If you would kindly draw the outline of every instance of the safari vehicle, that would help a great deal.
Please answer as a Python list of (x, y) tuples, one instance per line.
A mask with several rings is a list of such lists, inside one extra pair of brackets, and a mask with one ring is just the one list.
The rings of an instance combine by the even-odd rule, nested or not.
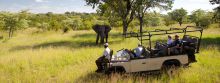
[[(137, 33), (131, 32), (126, 34), (126, 38), (136, 37), (137, 39), (141, 41), (141, 45), (144, 41), (148, 41), (149, 46), (150, 47), (146, 48), (143, 46), (144, 49), (142, 54), (141, 57), (134, 57), (132, 56), (133, 52), (127, 49), (123, 49), (118, 51), (117, 52), (115, 55), (111, 55), (111, 59), (104, 63), (103, 64), (103, 72), (107, 73), (116, 72), (124, 72), (128, 73), (135, 72), (152, 71), (159, 70), (163, 70), (167, 71), (174, 67), (186, 66), (193, 62), (191, 60), (192, 57), (190, 57), (196, 53), (199, 53), (199, 49), (202, 36), (203, 30), (202, 28), (193, 28), (193, 30), (190, 29), (190, 30), (187, 28), (191, 28), (195, 26), (188, 26), (185, 28), (170, 28), (169, 30), (165, 30), (157, 29), (153, 31), (146, 31), (141, 33)], [(184, 35), (182, 41), (181, 52), (177, 53), (178, 54), (173, 53), (169, 53), (167, 50), (165, 55), (157, 55), (158, 51), (160, 51), (160, 49), (152, 48), (152, 37), (156, 36), (172, 34), (180, 34), (182, 33)], [(192, 47), (185, 44), (188, 42), (190, 42), (185, 39), (186, 35), (195, 41), (191, 42), (193, 44), (191, 51), (187, 52), (185, 48), (186, 47)], [(197, 36), (188, 35), (186, 34), (190, 32), (200, 32), (200, 36), (197, 37)], [(166, 47), (166, 49), (169, 49), (169, 47)], [(164, 45), (166, 44), (161, 44)]]

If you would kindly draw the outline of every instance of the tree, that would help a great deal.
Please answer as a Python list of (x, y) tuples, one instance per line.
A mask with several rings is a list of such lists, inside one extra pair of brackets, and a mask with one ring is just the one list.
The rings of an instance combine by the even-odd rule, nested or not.
[(186, 19), (187, 15), (187, 11), (185, 9), (181, 8), (182, 9), (177, 9), (167, 14), (173, 19), (171, 20), (173, 20), (178, 22), (180, 26), (181, 26), (184, 20)]
[(166, 10), (171, 9), (173, 1), (174, 0), (137, 0), (133, 3), (135, 3), (135, 7), (134, 5), (135, 8), (134, 8), (136, 12), (136, 16), (138, 17), (140, 24), (140, 33), (142, 33), (143, 21), (144, 16), (147, 10), (151, 8), (156, 8), (165, 9)]
[(164, 17), (163, 15), (164, 20), (164, 24), (167, 26), (171, 25), (176, 23), (176, 22), (172, 20), (172, 19), (169, 15), (165, 15)]
[(2, 11), (0, 14), (0, 30), (3, 30), (5, 25), (4, 19), (4, 15)]
[(134, 18), (134, 16), (135, 14), (138, 18), (140, 22), (140, 32), (142, 32), (143, 20), (144, 15), (147, 10), (147, 9), (152, 8), (158, 7), (162, 9), (170, 8), (173, 1), (174, 0), (84, 0), (86, 1), (88, 5), (92, 5), (94, 8), (97, 4), (100, 11), (104, 13), (112, 13), (110, 14), (115, 15), (121, 18), (123, 26), (123, 33), (125, 34), (127, 31), (128, 26)]
[(193, 10), (191, 17), (192, 22), (193, 22), (197, 25), (195, 26), (207, 27), (210, 23), (211, 25), (212, 16), (209, 16), (210, 14), (203, 10), (199, 9), (194, 11)]
[(111, 12), (111, 10), (108, 10), (108, 5), (107, 4), (103, 4), (103, 5), (98, 6), (97, 13), (102, 17), (107, 18), (108, 22), (109, 22), (110, 26), (115, 27), (119, 27), (121, 25), (120, 20), (121, 20), (120, 17), (119, 17), (114, 13)]
[(218, 4), (219, 6), (214, 9), (215, 13), (213, 18), (214, 18), (215, 21), (219, 23), (219, 28), (220, 26), (220, 0), (210, 0), (210, 3), (214, 5), (214, 4)]
[(20, 29), (29, 27), (28, 26), (28, 22), (30, 21), (26, 20), (27, 16), (26, 18), (26, 12), (22, 11), (17, 14), (5, 12), (3, 16), (4, 26), (5, 29), (8, 30), (9, 30), (9, 37), (10, 39), (13, 35), (14, 31)]
[(6, 15), (4, 19), (5, 23), (5, 28), (8, 29), (9, 29), (9, 38), (11, 38), (13, 34), (14, 28), (16, 27), (18, 19), (14, 16), (16, 15), (7, 15), (7, 17)]
[(163, 24), (162, 17), (161, 19), (161, 14), (155, 12), (153, 13), (146, 13), (144, 19), (143, 18), (144, 22), (144, 25), (147, 26), (158, 26)]
[[(113, 15), (117, 16), (121, 19), (123, 26), (123, 33), (124, 35), (127, 31), (127, 29), (129, 25), (133, 19), (133, 17), (135, 12), (134, 7), (133, 5), (135, 0), (84, 0), (88, 3), (86, 4), (93, 6), (94, 9), (97, 5), (99, 7), (102, 12), (103, 13), (109, 13)], [(101, 6), (106, 6), (104, 7), (100, 7)]]

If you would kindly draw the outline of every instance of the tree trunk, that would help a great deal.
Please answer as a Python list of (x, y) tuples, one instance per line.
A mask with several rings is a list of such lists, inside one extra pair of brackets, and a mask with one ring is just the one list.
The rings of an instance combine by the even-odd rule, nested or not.
[(126, 21), (123, 21), (123, 35), (125, 35), (126, 36), (128, 25)]
[(12, 36), (12, 27), (9, 27), (9, 38), (13, 37)]
[(197, 28), (199, 25), (199, 23), (197, 21), (196, 24)]
[(143, 26), (143, 17), (139, 17), (140, 25), (140, 31), (141, 41), (141, 45), (142, 43), (142, 38)]
[(140, 33), (144, 32), (143, 31), (143, 17), (139, 17), (140, 25)]
[(182, 26), (182, 22), (179, 22), (179, 25)]
[(13, 37), (14, 29), (13, 31), (13, 27), (11, 33), (11, 39)]

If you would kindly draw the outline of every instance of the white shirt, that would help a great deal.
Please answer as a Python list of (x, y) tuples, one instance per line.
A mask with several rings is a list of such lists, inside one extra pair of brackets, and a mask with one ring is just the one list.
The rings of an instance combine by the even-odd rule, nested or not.
[(141, 46), (138, 47), (135, 49), (136, 53), (135, 51), (136, 57), (137, 57), (141, 56), (143, 48), (144, 47), (139, 47)]
[(106, 59), (110, 59), (110, 49), (108, 47), (104, 50), (103, 55), (103, 57), (104, 55)]
[(170, 45), (174, 42), (173, 41), (172, 39), (168, 39), (167, 44)]

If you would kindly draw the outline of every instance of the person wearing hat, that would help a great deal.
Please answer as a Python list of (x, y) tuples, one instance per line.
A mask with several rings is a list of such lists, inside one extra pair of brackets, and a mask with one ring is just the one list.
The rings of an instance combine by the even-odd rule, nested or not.
[(182, 44), (180, 38), (179, 40), (179, 35), (175, 35), (175, 38), (173, 42), (174, 49), (173, 50), (174, 54), (178, 54), (181, 53), (181, 46)]
[(96, 64), (98, 68), (96, 71), (97, 72), (101, 72), (102, 68), (103, 70), (102, 64), (106, 58), (107, 59), (109, 60), (110, 58), (110, 53), (111, 51), (109, 47), (108, 48), (108, 43), (105, 43), (104, 46), (105, 49), (104, 50), (103, 55), (96, 60)]
[(104, 55), (106, 59), (110, 59), (110, 51), (111, 51), (109, 47), (108, 48), (108, 43), (105, 43), (104, 46), (105, 49), (103, 53), (103, 57)]
[(178, 46), (178, 48), (181, 44), (181, 42), (179, 38), (179, 35), (175, 35), (174, 44), (174, 46)]

